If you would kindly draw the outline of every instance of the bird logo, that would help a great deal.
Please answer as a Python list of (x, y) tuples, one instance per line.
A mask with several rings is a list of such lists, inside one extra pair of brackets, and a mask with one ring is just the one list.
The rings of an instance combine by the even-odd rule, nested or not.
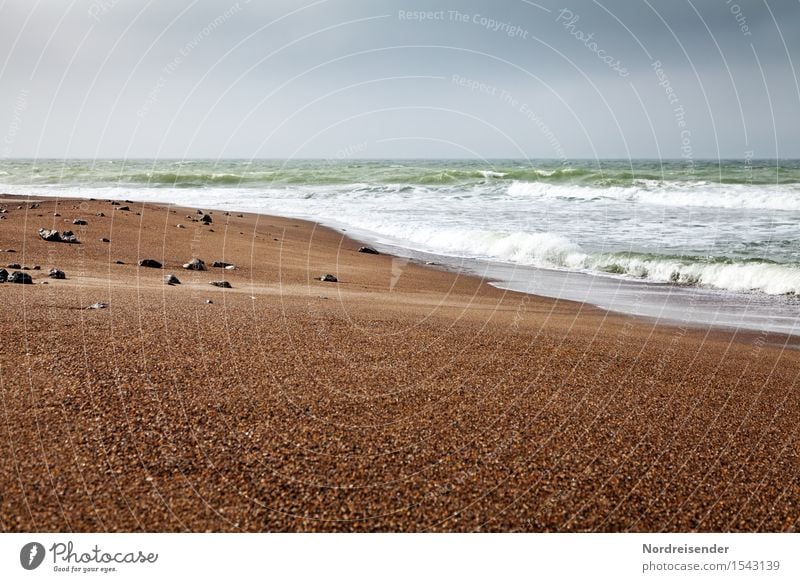
[(37, 542), (30, 542), (23, 546), (20, 552), (20, 562), (23, 568), (27, 570), (33, 570), (40, 566), (45, 557), (45, 549), (43, 545)]

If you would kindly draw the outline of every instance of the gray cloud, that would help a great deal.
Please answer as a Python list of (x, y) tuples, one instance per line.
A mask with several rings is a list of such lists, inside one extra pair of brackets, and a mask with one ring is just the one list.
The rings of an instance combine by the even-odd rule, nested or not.
[(0, 10), (0, 134), (6, 154), (13, 157), (327, 157), (357, 143), (364, 157), (681, 157), (742, 157), (752, 150), (754, 157), (800, 157), (799, 95), (795, 65), (800, 63), (800, 40), (797, 35), (800, 4), (790, 2), (651, 0), (644, 2), (574, 0), (570, 2), (406, 1), (235, 2), (135, 3), (113, 0), (29, 3), (10, 0)]

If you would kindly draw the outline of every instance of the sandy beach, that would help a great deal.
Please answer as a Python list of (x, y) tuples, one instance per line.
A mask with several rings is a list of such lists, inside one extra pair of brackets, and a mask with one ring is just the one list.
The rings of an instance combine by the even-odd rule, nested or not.
[[(248, 214), (209, 212), (212, 223), (204, 224), (197, 209), (128, 202), (0, 197), (0, 264), (32, 276), (33, 285), (1, 283), (0, 340), (0, 530), (13, 531), (797, 531), (800, 514), (799, 338), (753, 332), (705, 331), (616, 315), (588, 306), (498, 290), (482, 280), (388, 256), (359, 253), (360, 243), (311, 222)], [(38, 229), (72, 230), (81, 244), (44, 241)], [(181, 266), (196, 257), (205, 261), (207, 271), (186, 270)], [(163, 268), (139, 267), (141, 258), (159, 260)], [(66, 280), (49, 278), (51, 268), (64, 270)], [(181, 285), (165, 285), (169, 273), (179, 277)], [(235, 269), (212, 267), (213, 260), (231, 263)], [(339, 282), (319, 281), (324, 274), (335, 275)], [(225, 279), (230, 290), (210, 285)], [(106, 308), (85, 309), (101, 301)]]

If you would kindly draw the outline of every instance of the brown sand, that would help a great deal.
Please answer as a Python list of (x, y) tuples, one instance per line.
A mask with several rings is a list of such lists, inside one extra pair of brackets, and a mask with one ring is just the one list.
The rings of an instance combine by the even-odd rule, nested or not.
[[(608, 314), (586, 306), (499, 291), (478, 279), (435, 270), (390, 257), (356, 253), (359, 244), (314, 224), (263, 216), (214, 213), (211, 227), (186, 219), (194, 210), (135, 203), (122, 212), (106, 201), (38, 200), (39, 205), (1, 195), (0, 246), (0, 264), (41, 265), (32, 285), (1, 284), (0, 396), (0, 530), (117, 531), (477, 530), (492, 531), (792, 531), (798, 528), (800, 494), (798, 354), (795, 339), (763, 334), (709, 333)], [(236, 271), (185, 272), (180, 265), (193, 257), (235, 263)], [(36, 234), (39, 227), (75, 230), (81, 245), (43, 242)], [(136, 267), (139, 258), (154, 258), (166, 264), (161, 270)], [(49, 267), (66, 270), (68, 280), (48, 280)], [(184, 284), (172, 287), (162, 283), (166, 274), (175, 273)], [(232, 290), (211, 287), (209, 280), (229, 279)], [(328, 272), (339, 276), (339, 284), (312, 279)], [(81, 309), (98, 301), (108, 302), (107, 310)], [(71, 224), (79, 215), (90, 222), (85, 228)]]

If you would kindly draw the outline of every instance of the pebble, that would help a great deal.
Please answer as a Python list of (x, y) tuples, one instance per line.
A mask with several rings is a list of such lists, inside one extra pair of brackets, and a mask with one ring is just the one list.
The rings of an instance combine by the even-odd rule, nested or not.
[(183, 268), (189, 270), (202, 271), (206, 271), (206, 266), (203, 260), (198, 258), (194, 258), (187, 263), (183, 264)]
[(52, 268), (49, 272), (48, 276), (53, 279), (66, 279), (66, 275), (64, 271), (61, 270), (56, 268)]
[(104, 237), (100, 239), (100, 242), (107, 243), (108, 243), (111, 241), (107, 238)]
[(60, 233), (56, 230), (40, 228), (38, 234), (42, 239), (48, 242), (80, 243), (79, 241), (72, 231), (64, 231)]
[(222, 261), (216, 260), (212, 262), (212, 267), (217, 268), (226, 268), (230, 266), (234, 266), (230, 263), (229, 263)]
[(177, 228), (181, 229), (185, 229), (186, 227), (182, 224), (177, 224)]
[(338, 280), (336, 276), (332, 274), (324, 274), (319, 277), (319, 280), (325, 282), (338, 282)]
[(75, 225), (79, 225), (83, 226), (88, 225), (88, 223), (85, 219), (77, 218), (73, 220), (72, 224)]
[(232, 288), (231, 284), (227, 281), (211, 281), (210, 284), (214, 286), (228, 289)]
[(108, 304), (103, 302), (97, 302), (87, 307), (86, 309), (104, 309), (108, 307)]
[(0, 283), (5, 283), (7, 280), (9, 275), (7, 270), (5, 269), (0, 268)]
[(181, 284), (181, 282), (174, 274), (170, 274), (166, 276), (165, 276), (164, 280), (165, 284), (170, 285), (176, 285)]
[(31, 284), (33, 283), (32, 279), (30, 275), (21, 271), (14, 271), (8, 276), (7, 281), (8, 283), (27, 284)]
[(200, 221), (207, 225), (212, 223), (213, 221), (210, 215), (206, 214), (204, 214), (200, 219)]
[(138, 263), (139, 266), (144, 267), (155, 268), (159, 269), (162, 268), (162, 264), (158, 261), (153, 259), (141, 259)]
[(367, 246), (363, 246), (358, 249), (359, 254), (360, 253), (371, 254), (376, 255), (380, 254), (377, 250), (371, 247)]
[(7, 267), (10, 269), (20, 269), (22, 268), (21, 264), (17, 263), (12, 263), (7, 265)]

